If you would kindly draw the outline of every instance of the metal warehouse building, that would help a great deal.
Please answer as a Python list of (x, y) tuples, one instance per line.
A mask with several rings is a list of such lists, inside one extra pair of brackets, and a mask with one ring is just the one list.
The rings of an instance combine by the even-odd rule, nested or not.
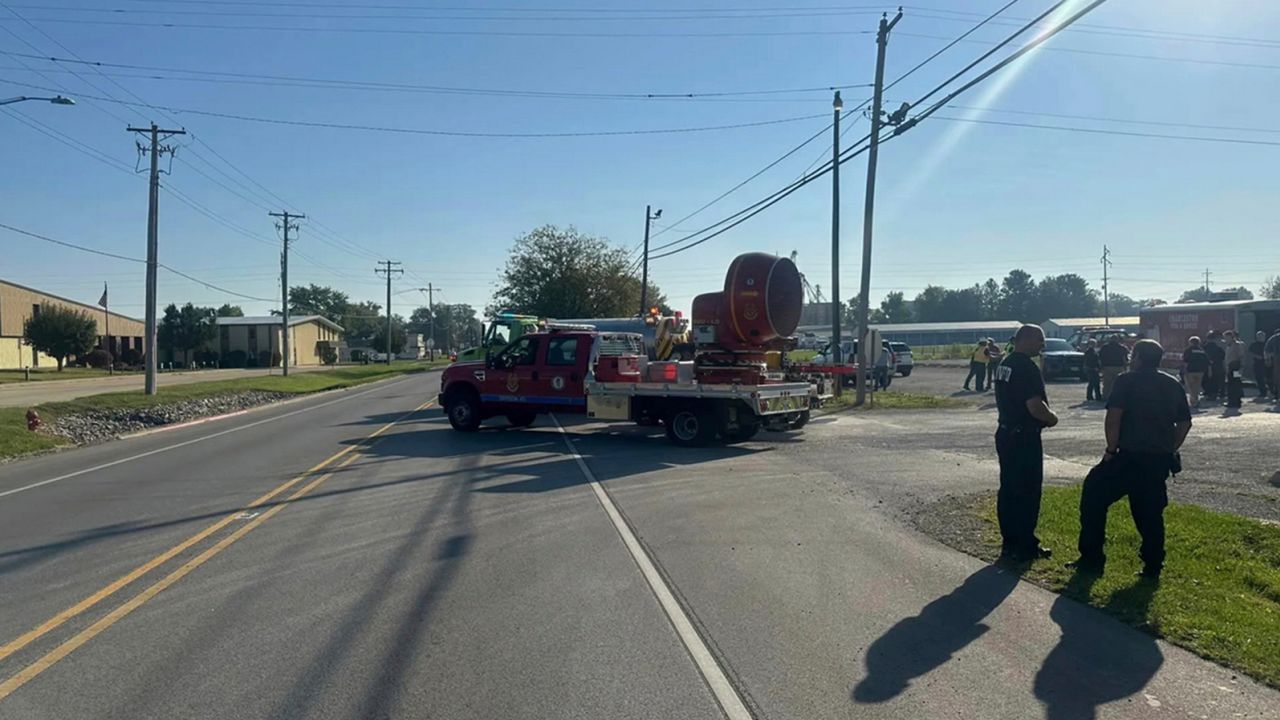
[[(1019, 321), (979, 321), (973, 322), (911, 323), (872, 325), (880, 331), (883, 338), (891, 341), (924, 346), (975, 343), (979, 340), (991, 337), (1003, 342), (1008, 340), (1021, 325)], [(824, 338), (830, 338), (830, 326), (800, 326), (797, 332), (813, 332)], [(847, 338), (856, 335), (854, 329), (843, 329)]]
[(38, 312), (42, 304), (57, 305), (86, 313), (97, 322), (98, 346), (107, 349), (116, 357), (126, 349), (142, 350), (145, 331), (143, 321), (110, 312), (110, 337), (104, 337), (107, 327), (107, 314), (101, 307), (72, 300), (6, 281), (0, 280), (0, 369), (20, 369), (26, 367), (56, 367), (57, 361), (26, 344), (23, 338), (25, 322)]

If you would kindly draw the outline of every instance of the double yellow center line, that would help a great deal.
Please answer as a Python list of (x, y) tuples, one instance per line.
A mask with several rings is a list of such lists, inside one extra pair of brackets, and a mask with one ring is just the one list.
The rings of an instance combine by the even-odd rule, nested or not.
[(111, 596), (123, 588), (229, 525), (247, 511), (265, 504), (322, 470), (329, 469), (276, 504), (182, 565), (34, 662), (0, 683), (0, 702), (16, 690), (212, 558), (281, 511), (288, 504), (306, 495), (359, 457), (358, 451), (369, 446), (381, 435), (414, 414), (432, 405), (434, 401), (428, 401), (381, 427), (358, 442), (343, 449), (199, 532), (156, 556), (72, 606), (58, 613), (33, 629), (0, 647), (0, 661), (5, 659)]

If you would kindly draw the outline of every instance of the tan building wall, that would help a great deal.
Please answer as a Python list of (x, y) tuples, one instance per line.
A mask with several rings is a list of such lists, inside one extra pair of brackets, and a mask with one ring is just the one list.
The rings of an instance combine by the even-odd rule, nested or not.
[[(107, 313), (100, 307), (41, 292), (37, 290), (0, 280), (0, 370), (27, 367), (56, 367), (56, 361), (42, 353), (37, 354), (33, 365), (32, 349), (22, 341), (25, 323), (32, 315), (34, 307), (44, 303), (57, 305), (83, 312), (95, 320), (100, 338), (99, 347), (103, 344), (101, 339), (107, 330)], [(141, 348), (145, 330), (144, 324), (136, 319), (110, 312), (110, 333), (113, 340), (110, 346), (118, 352), (124, 348)]]
[[(213, 348), (223, 355), (239, 350), (253, 357), (264, 350), (282, 351), (280, 325), (262, 324), (249, 325), (225, 325), (219, 327), (219, 333)], [(322, 365), (321, 343), (329, 342), (336, 348), (342, 334), (318, 321), (295, 324), (290, 329), (290, 342), (291, 366)]]

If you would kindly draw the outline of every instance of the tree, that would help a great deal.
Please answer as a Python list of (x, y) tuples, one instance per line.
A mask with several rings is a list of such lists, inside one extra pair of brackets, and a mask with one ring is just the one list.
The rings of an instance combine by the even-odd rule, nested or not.
[(907, 323), (912, 322), (912, 310), (905, 298), (903, 293), (899, 291), (893, 291), (886, 294), (878, 309), (873, 312), (873, 321), (879, 323)]
[(176, 351), (182, 351), (184, 364), (190, 364), (190, 352), (212, 342), (217, 336), (216, 310), (208, 307), (197, 307), (188, 302), (180, 309), (173, 303), (164, 308), (164, 314), (157, 328), (158, 342), (159, 346), (169, 351), (171, 359)]
[(1037, 313), (1030, 318), (1036, 321), (1043, 321), (1052, 317), (1067, 318), (1094, 317), (1099, 311), (1097, 292), (1089, 288), (1086, 280), (1077, 274), (1069, 273), (1055, 276), (1047, 276), (1041, 279), (1037, 286)]
[(370, 346), (375, 336), (380, 332), (385, 332), (386, 318), (380, 315), (381, 306), (375, 302), (364, 301), (359, 303), (352, 303), (347, 305), (344, 313), (337, 322), (344, 328), (346, 341), (350, 347)]
[(940, 286), (930, 285), (918, 294), (912, 302), (912, 312), (916, 322), (940, 322), (945, 315), (946, 289)]
[(217, 317), (244, 317), (243, 309), (239, 306), (226, 303), (216, 309), (215, 313)]
[(96, 344), (96, 321), (86, 313), (59, 305), (41, 303), (38, 310), (24, 324), (24, 337), (27, 343), (37, 350), (55, 358), (58, 371), (62, 372), (66, 357), (85, 355)]
[(404, 350), (406, 340), (405, 321), (401, 316), (393, 316), (391, 323), (391, 349), (387, 350), (387, 325), (384, 319), (378, 326), (377, 330), (373, 336), (370, 345), (375, 351), (384, 353), (397, 354)]
[(978, 287), (978, 296), (981, 314), (979, 319), (986, 320), (1000, 319), (1001, 285), (991, 277), (986, 282)]
[(289, 309), (291, 314), (295, 316), (306, 315), (320, 315), (334, 322), (341, 324), (343, 316), (348, 312), (349, 298), (346, 294), (329, 287), (310, 284), (306, 287), (298, 286), (291, 287), (289, 293)]
[(1211, 301), (1215, 295), (1224, 294), (1235, 294), (1238, 299), (1245, 300), (1253, 299), (1253, 293), (1246, 288), (1242, 287), (1230, 288), (1225, 288), (1219, 291), (1212, 291), (1205, 287), (1201, 286), (1183, 292), (1177, 303), (1207, 302)]
[(441, 350), (470, 347), (480, 343), (479, 320), (473, 307), (466, 304), (447, 304), (437, 303), (434, 308), (434, 323), (432, 323), (430, 310), (425, 306), (415, 309), (409, 318), (406, 327), (409, 332), (429, 334), (434, 340), (434, 347)]
[[(640, 281), (630, 270), (630, 261), (626, 250), (610, 245), (606, 239), (585, 235), (572, 226), (564, 229), (551, 225), (545, 225), (516, 238), (489, 309), (495, 311), (507, 309), (534, 315), (557, 318), (590, 318), (634, 316), (639, 310)], [(665, 299), (655, 286), (650, 285), (649, 305), (665, 306)]]
[(1020, 269), (1015, 269), (1010, 271), (1003, 281), (1000, 292), (999, 314), (1005, 319), (1027, 321), (1038, 314), (1036, 284), (1029, 273)]
[(1266, 299), (1280, 299), (1280, 275), (1269, 277), (1259, 291), (1259, 294)]

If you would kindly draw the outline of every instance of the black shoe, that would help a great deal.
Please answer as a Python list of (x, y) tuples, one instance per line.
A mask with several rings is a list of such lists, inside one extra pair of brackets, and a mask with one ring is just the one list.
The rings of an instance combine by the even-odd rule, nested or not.
[(1105, 567), (1105, 560), (1092, 559), (1081, 557), (1074, 561), (1066, 563), (1065, 567), (1081, 573), (1096, 575), (1103, 575)]
[(1038, 546), (1029, 550), (1004, 550), (999, 558), (1002, 561), (1021, 564), (1030, 563), (1037, 559), (1046, 559), (1052, 557), (1052, 550), (1048, 548)]

